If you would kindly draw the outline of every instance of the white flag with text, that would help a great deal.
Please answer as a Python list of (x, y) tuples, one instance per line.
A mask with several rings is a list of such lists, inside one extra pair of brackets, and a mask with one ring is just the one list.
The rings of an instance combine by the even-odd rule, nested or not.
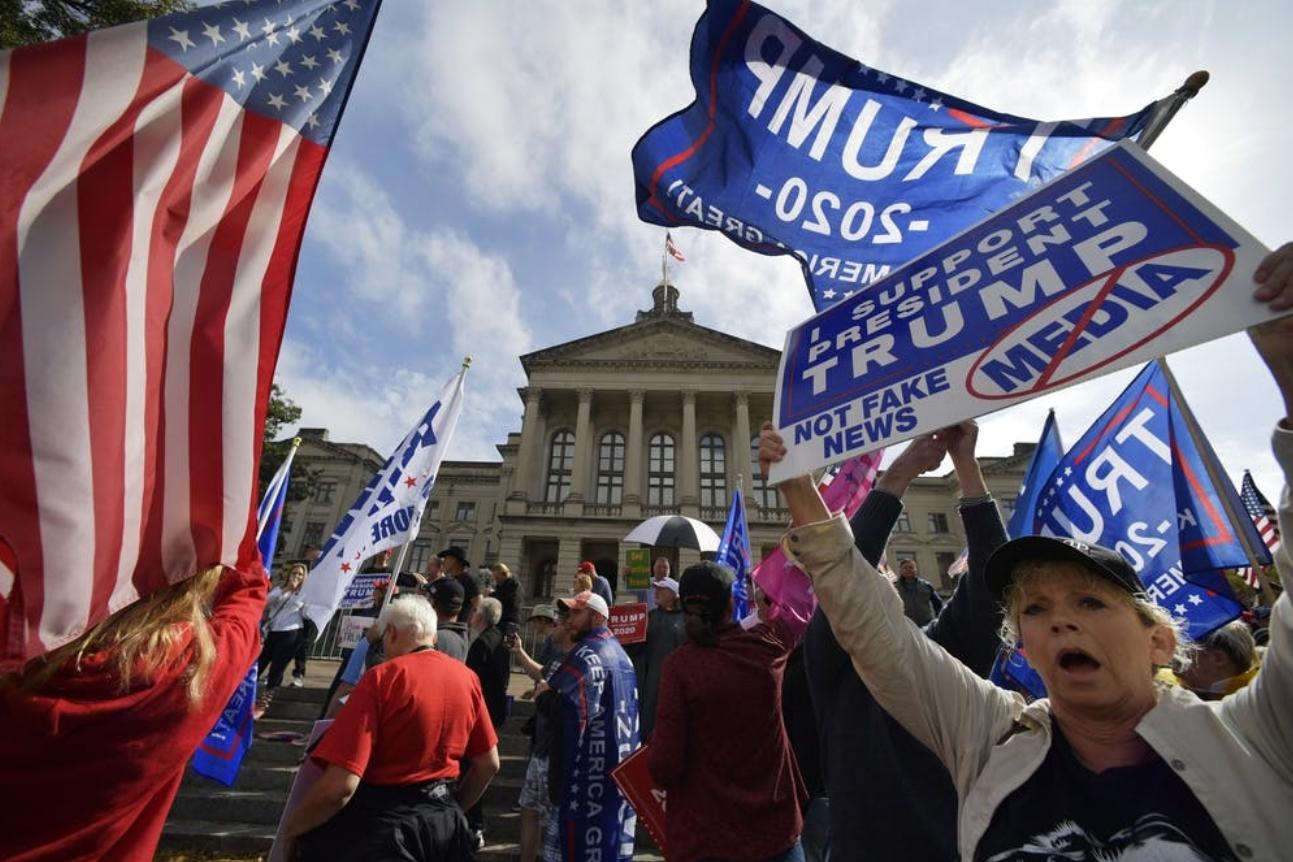
[(417, 535), (423, 513), (439, 468), (461, 412), (466, 369), (465, 365), (364, 489), (334, 530), (310, 573), (302, 593), (306, 614), (322, 632), (364, 559), (407, 542)]

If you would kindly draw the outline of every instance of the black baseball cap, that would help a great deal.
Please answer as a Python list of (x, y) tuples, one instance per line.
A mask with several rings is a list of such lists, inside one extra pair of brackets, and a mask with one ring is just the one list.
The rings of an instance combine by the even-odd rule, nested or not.
[(721, 604), (730, 596), (735, 577), (733, 572), (727, 567), (711, 561), (705, 561), (689, 567), (683, 572), (679, 584), (678, 595), (685, 604), (688, 599), (703, 598), (706, 602)]
[(1079, 565), (1098, 577), (1134, 596), (1143, 596), (1146, 590), (1135, 570), (1121, 554), (1109, 548), (1069, 538), (1038, 536), (1028, 536), (1009, 541), (995, 550), (987, 560), (985, 576), (988, 587), (997, 595), (1004, 595), (1012, 581), (1015, 568), (1019, 563), (1030, 560), (1051, 561), (1068, 561)]
[(428, 584), (426, 589), (433, 603), (439, 604), (449, 608), (460, 608), (465, 599), (465, 592), (462, 586), (456, 579), (449, 577), (442, 577)]

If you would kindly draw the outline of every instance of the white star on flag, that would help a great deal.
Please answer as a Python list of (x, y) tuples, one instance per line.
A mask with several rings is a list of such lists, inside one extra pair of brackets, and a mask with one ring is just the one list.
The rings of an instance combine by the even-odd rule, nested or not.
[(187, 30), (178, 30), (174, 28), (170, 28), (172, 33), (169, 39), (176, 42), (185, 53), (189, 47), (196, 47), (195, 43), (189, 38)]
[(221, 35), (219, 26), (214, 24), (205, 24), (203, 30), (203, 35), (212, 40), (212, 48), (219, 43), (225, 42), (225, 38)]

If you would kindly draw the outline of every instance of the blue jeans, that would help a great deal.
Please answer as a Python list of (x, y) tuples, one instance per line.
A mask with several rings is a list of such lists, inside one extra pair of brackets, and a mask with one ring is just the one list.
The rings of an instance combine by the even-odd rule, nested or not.
[[(782, 853), (764, 860), (760, 860), (760, 862), (805, 862), (805, 858), (801, 840), (797, 839), (792, 846)], [(712, 862), (712, 860), (707, 860), (707, 862)]]
[(810, 801), (805, 811), (803, 831), (801, 837), (806, 862), (830, 862), (830, 818), (829, 799), (825, 797), (816, 797)]
[(801, 841), (797, 838), (795, 843), (788, 849), (784, 853), (766, 860), (766, 862), (805, 862), (805, 857)]

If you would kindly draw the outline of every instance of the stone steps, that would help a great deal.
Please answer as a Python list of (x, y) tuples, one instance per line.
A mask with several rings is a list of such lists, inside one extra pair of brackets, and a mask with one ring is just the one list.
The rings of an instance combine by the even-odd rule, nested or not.
[[(305, 747), (287, 742), (254, 739), (234, 788), (226, 788), (187, 770), (163, 833), (159, 849), (231, 856), (243, 859), (263, 858), (269, 848)], [(533, 703), (518, 699), (499, 737), (501, 770), (485, 793), (487, 846), (476, 855), (479, 862), (502, 862), (519, 858), (520, 816), (516, 806), (528, 762), (529, 740), (520, 733), (521, 726), (534, 711)], [(257, 733), (288, 732), (307, 734), (318, 715), (337, 663), (312, 660), (305, 688), (284, 687), (276, 691), (268, 712), (255, 726)], [(660, 860), (643, 831), (639, 829), (637, 860)], [(525, 682), (517, 675), (513, 687), (519, 690)]]

